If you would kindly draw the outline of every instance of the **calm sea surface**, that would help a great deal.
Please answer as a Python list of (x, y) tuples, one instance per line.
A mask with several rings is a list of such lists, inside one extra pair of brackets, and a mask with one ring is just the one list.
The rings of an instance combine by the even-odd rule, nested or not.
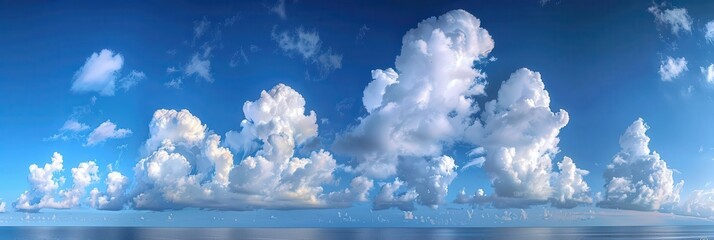
[(81, 227), (0, 227), (0, 239), (5, 240), (129, 240), (180, 240), (187, 239), (210, 240), (237, 239), (259, 239), (263, 240), (276, 239), (337, 239), (342, 240), (363, 239), (367, 240), (388, 239), (436, 239), (440, 240), (461, 239), (523, 239), (530, 240), (553, 239), (714, 239), (714, 226), (658, 226), (656, 227), (569, 227), (547, 228), (147, 228)]

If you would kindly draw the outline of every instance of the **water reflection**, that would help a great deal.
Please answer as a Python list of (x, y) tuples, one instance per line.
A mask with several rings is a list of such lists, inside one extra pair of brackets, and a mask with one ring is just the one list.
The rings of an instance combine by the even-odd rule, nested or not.
[(657, 227), (573, 227), (551, 228), (321, 228), (169, 228), (139, 228), (85, 227), (4, 227), (0, 228), (0, 239), (37, 240), (182, 240), (186, 239), (207, 240), (242, 239), (293, 239), (298, 240), (329, 239), (352, 240), (404, 239), (437, 240), (476, 239), (518, 239), (539, 240), (562, 239), (714, 239), (714, 226), (659, 226)]

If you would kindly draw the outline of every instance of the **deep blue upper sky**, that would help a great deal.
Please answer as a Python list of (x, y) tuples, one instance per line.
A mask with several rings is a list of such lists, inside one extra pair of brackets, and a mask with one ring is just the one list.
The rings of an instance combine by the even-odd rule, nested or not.
[[(146, 224), (204, 225), (220, 220), (219, 225), (299, 226), (304, 225), (418, 225), (433, 222), (443, 225), (568, 225), (576, 218), (586, 225), (628, 224), (628, 219), (649, 219), (644, 224), (708, 223), (704, 219), (714, 217), (714, 202), (700, 196), (713, 196), (711, 171), (714, 167), (714, 100), (714, 69), (709, 77), (706, 70), (714, 61), (714, 34), (707, 39), (707, 22), (714, 20), (714, 3), (699, 1), (652, 2), (648, 1), (451, 1), (447, 2), (377, 1), (288, 1), (247, 2), (100, 2), (0, 3), (0, 165), (0, 194), (6, 214), (0, 214), (0, 224), (54, 225), (53, 215), (68, 224), (80, 224), (87, 219), (110, 219), (107, 224), (132, 224), (132, 220), (155, 219)], [(388, 121), (363, 107), (363, 92), (373, 78), (371, 70), (394, 68), (397, 55), (404, 54), (402, 37), (422, 21), (461, 8), (477, 19), (493, 40), (493, 50), (473, 66), (487, 74), (475, 84), (485, 84), (485, 93), (469, 97), (478, 110), (465, 117), (485, 124), (486, 102), (499, 98), (500, 85), (521, 67), (539, 72), (550, 99), (548, 115), (564, 108), (570, 119), (563, 128), (556, 127), (558, 142), (548, 150), (552, 160), (547, 174), (559, 172), (558, 163), (567, 155), (585, 174), (590, 201), (578, 202), (576, 209), (557, 209), (549, 193), (493, 187), (505, 179), (494, 153), (501, 147), (519, 148), (511, 142), (499, 143), (487, 136), (444, 139), (440, 137), (430, 143), (440, 146), (439, 153), (417, 154), (401, 146), (396, 148), (397, 173), (384, 177), (360, 171), (363, 155), (336, 147), (341, 138), (353, 133), (368, 120), (378, 125)], [(306, 158), (321, 148), (330, 152), (337, 166), (332, 180), (321, 185), (325, 194), (349, 188), (353, 177), (364, 175), (375, 183), (366, 201), (350, 200), (347, 206), (324, 205), (318, 210), (297, 206), (275, 207), (273, 203), (248, 204), (254, 211), (206, 211), (217, 207), (166, 201), (158, 205), (184, 209), (159, 212), (140, 210), (134, 199), (142, 187), (153, 188), (160, 182), (138, 183), (136, 164), (160, 149), (147, 146), (157, 109), (186, 109), (207, 126), (206, 135), (214, 133), (222, 138), (219, 146), (231, 151), (236, 167), (248, 156), (273, 156), (255, 148), (238, 149), (226, 141), (228, 131), (241, 132), (245, 101), (259, 101), (262, 90), (269, 91), (282, 82), (304, 98), (305, 115), (314, 110), (319, 133), (303, 143), (298, 138), (294, 157)], [(417, 158), (431, 165), (441, 154), (450, 156), (459, 167), (437, 209), (426, 206), (425, 191), (416, 200), (416, 209), (401, 209), (399, 200), (384, 201), (385, 211), (376, 206), (382, 184), (401, 179), (407, 183), (394, 193), (402, 198), (439, 173), (411, 181), (405, 163)], [(92, 179), (69, 210), (55, 210), (47, 206), (30, 209), (27, 216), (18, 205), (20, 195), (29, 190), (30, 204), (41, 204), (44, 195), (63, 199), (59, 190), (78, 186), (71, 169), (88, 160), (98, 165), (98, 179)], [(127, 179), (119, 212), (92, 209), (90, 189), (105, 193), (108, 172), (120, 171)], [(83, 75), (92, 80), (90, 59), (121, 55), (121, 65), (108, 76), (116, 85), (111, 94), (82, 85)], [(49, 164), (55, 151), (64, 158), (64, 169), (48, 176), (60, 186), (47, 194), (37, 189), (45, 185), (33, 180), (27, 166)], [(608, 188), (615, 189), (612, 179), (619, 177), (633, 181), (629, 197), (643, 193), (642, 184), (654, 190), (657, 203), (628, 199), (608, 205)], [(628, 125), (641, 140), (636, 121), (640, 117), (648, 127), (649, 151), (640, 159), (625, 150)], [(470, 195), (479, 188), (494, 197), (471, 213), (471, 204), (452, 204), (462, 188)], [(473, 158), (467, 154), (478, 146), (486, 149), (484, 166), (464, 168)], [(181, 150), (191, 164), (190, 175), (201, 172), (187, 152), (199, 154), (204, 146), (200, 144)], [(541, 124), (533, 122), (523, 132), (529, 140), (538, 141)], [(630, 160), (622, 166), (624, 173), (606, 170), (616, 155)], [(426, 120), (437, 109), (398, 116), (413, 116), (403, 122)], [(430, 72), (451, 67), (427, 56)], [(532, 203), (500, 207), (506, 196)], [(526, 119), (534, 112), (490, 130), (495, 135), (515, 121)], [(509, 116), (519, 114), (514, 104), (499, 110)], [(647, 184), (652, 174), (672, 175)], [(399, 93), (383, 96), (399, 103)], [(377, 139), (367, 129), (361, 139)], [(259, 132), (264, 126), (256, 121), (249, 124)], [(685, 182), (679, 193), (676, 188), (681, 179)], [(447, 29), (449, 24), (440, 22), (435, 25)], [(255, 135), (254, 144), (266, 140)], [(527, 194), (549, 195), (542, 199)], [(401, 75), (409, 66), (395, 70)], [(398, 85), (412, 81), (400, 78)], [(666, 162), (666, 167), (649, 165)], [(678, 215), (700, 216), (689, 219)]]

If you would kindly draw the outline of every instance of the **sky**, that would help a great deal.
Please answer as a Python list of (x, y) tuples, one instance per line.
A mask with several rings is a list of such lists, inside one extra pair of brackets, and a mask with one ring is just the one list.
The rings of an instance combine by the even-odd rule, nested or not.
[(163, 226), (290, 227), (566, 226), (711, 224), (714, 219), (714, 137), (714, 98), (714, 4), (701, 1), (444, 1), (340, 2), (273, 0), (249, 2), (102, 2), (0, 3), (0, 18), (0, 190), (0, 224), (12, 226)]

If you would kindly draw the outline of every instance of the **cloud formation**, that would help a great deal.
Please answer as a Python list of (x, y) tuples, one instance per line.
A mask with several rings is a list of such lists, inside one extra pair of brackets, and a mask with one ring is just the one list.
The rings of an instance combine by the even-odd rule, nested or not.
[(695, 190), (690, 194), (686, 200), (678, 204), (674, 207), (673, 212), (680, 215), (699, 217), (714, 220), (714, 189), (706, 189), (704, 190)]
[[(316, 67), (318, 75), (314, 79), (319, 80), (325, 79), (332, 72), (342, 67), (342, 55), (337, 53), (333, 53), (332, 48), (322, 49), (322, 42), (317, 31), (307, 31), (300, 27), (295, 29), (293, 32), (289, 31), (284, 31), (276, 32), (275, 27), (271, 34), (273, 39), (281, 50), (289, 56), (296, 54), (302, 57), (305, 62), (313, 65)], [(310, 71), (306, 71), (307, 78), (312, 79), (314, 74), (310, 74)]]
[(83, 66), (75, 73), (71, 90), (76, 93), (92, 92), (96, 92), (104, 96), (110, 96), (114, 95), (117, 84), (126, 91), (137, 84), (142, 79), (146, 76), (141, 72), (132, 70), (130, 74), (125, 77), (121, 78), (120, 71), (124, 64), (124, 60), (123, 56), (108, 49), (103, 49), (98, 53), (94, 53), (88, 58)]
[(672, 34), (678, 35), (680, 31), (690, 33), (691, 31), (692, 20), (685, 8), (666, 8), (666, 5), (664, 3), (660, 5), (654, 4), (648, 8), (648, 11), (655, 16), (655, 22), (659, 24), (664, 25), (669, 28)]
[(705, 68), (706, 67), (700, 67), (700, 70), (702, 73), (707, 84), (714, 84), (714, 64), (710, 64), (710, 65)]
[(553, 206), (561, 208), (571, 208), (581, 204), (591, 203), (588, 185), (582, 179), (589, 172), (577, 168), (570, 158), (564, 157), (563, 161), (557, 164), (560, 172), (552, 171), (552, 159), (559, 151), (558, 145), (559, 141), (558, 135), (560, 131), (569, 121), (568, 112), (562, 109), (553, 113), (550, 108), (550, 97), (539, 73), (523, 68), (513, 73), (501, 86), (496, 99), (487, 102), (478, 122), (468, 129), (466, 138), (475, 145), (480, 146), (471, 153), (489, 175), (496, 194), (486, 197), (483, 191), (466, 202), (463, 196), (455, 202), (462, 203), (482, 204), (492, 202), (494, 206), (499, 208), (520, 207), (550, 202)]
[(684, 71), (688, 70), (687, 65), (687, 60), (683, 57), (677, 58), (673, 58), (669, 55), (666, 60), (667, 61), (662, 61), (658, 72), (660, 75), (662, 81), (671, 81), (676, 78), (680, 76)]
[(672, 175), (673, 171), (668, 168), (667, 164), (656, 151), (650, 151), (649, 146), (650, 138), (645, 134), (649, 128), (641, 117), (630, 125), (619, 140), (621, 150), (614, 158), (612, 163), (608, 165), (604, 174), (606, 191), (603, 200), (599, 202), (598, 206), (606, 208), (624, 209), (648, 211), (666, 210), (678, 202), (680, 198), (679, 194), (684, 182), (675, 183)]
[(109, 120), (102, 123), (90, 133), (84, 146), (93, 146), (97, 144), (101, 143), (109, 139), (117, 139), (124, 138), (131, 135), (132, 131), (128, 129), (123, 129), (121, 128), (117, 129), (117, 126)]
[(354, 158), (356, 162), (355, 172), (366, 177), (380, 179), (399, 177), (390, 183), (382, 183), (379, 195), (374, 201), (374, 209), (397, 207), (403, 210), (409, 210), (413, 201), (433, 207), (441, 203), (451, 181), (456, 175), (453, 159), (442, 154), (443, 148), (455, 143), (469, 124), (469, 117), (479, 110), (471, 97), (484, 94), (484, 74), (479, 70), (473, 68), (473, 63), (486, 57), (493, 48), (494, 42), (486, 30), (480, 27), (480, 21), (468, 12), (456, 9), (438, 17), (427, 18), (404, 35), (401, 53), (396, 60), (395, 69), (377, 70), (372, 71), (374, 80), (364, 90), (363, 104), (369, 113), (355, 126), (339, 136), (334, 146), (337, 150)]
[(711, 44), (714, 44), (714, 20), (706, 23), (704, 30), (705, 34), (704, 35), (706, 41)]
[[(304, 157), (296, 157), (297, 150), (317, 137), (316, 114), (312, 111), (306, 114), (304, 97), (287, 85), (279, 84), (269, 91), (263, 91), (259, 100), (245, 102), (243, 109), (246, 119), (241, 121), (241, 131), (231, 131), (226, 134), (226, 144), (231, 148), (223, 147), (220, 136), (214, 133), (197, 117), (186, 110), (179, 111), (162, 109), (156, 111), (149, 125), (150, 135), (144, 146), (145, 154), (134, 167), (135, 181), (131, 189), (125, 190), (127, 180), (119, 173), (110, 173), (106, 182), (108, 192), (92, 191), (91, 202), (96, 208), (116, 210), (128, 205), (136, 209), (162, 210), (167, 209), (180, 209), (188, 207), (223, 210), (331, 208), (349, 206), (355, 201), (364, 201), (373, 184), (370, 179), (356, 177), (348, 187), (334, 192), (325, 192), (323, 186), (337, 183), (334, 174), (338, 167), (331, 153), (324, 150), (312, 151)], [(241, 153), (245, 156), (234, 166), (234, 152)], [(123, 205), (122, 198), (129, 202)]]
[(71, 168), (73, 187), (65, 189), (60, 189), (60, 186), (65, 184), (65, 178), (55, 176), (64, 170), (63, 161), (63, 157), (59, 153), (55, 152), (51, 159), (51, 163), (47, 163), (42, 168), (35, 164), (30, 165), (28, 179), (31, 189), (22, 193), (14, 204), (15, 209), (21, 211), (34, 212), (44, 208), (59, 209), (67, 209), (79, 206), (86, 190), (86, 187), (99, 180), (98, 175), (98, 167), (94, 161), (82, 162), (75, 168)]

